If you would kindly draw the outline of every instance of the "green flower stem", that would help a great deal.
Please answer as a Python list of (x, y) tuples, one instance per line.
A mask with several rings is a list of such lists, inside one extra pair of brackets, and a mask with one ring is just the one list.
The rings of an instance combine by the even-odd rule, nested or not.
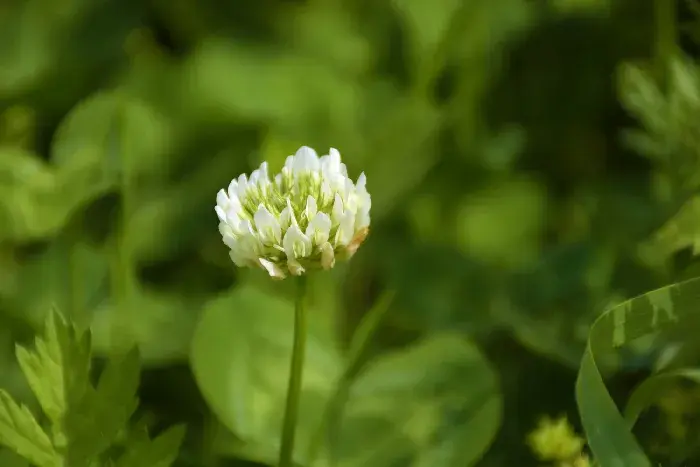
[(677, 0), (655, 0), (654, 7), (655, 25), (654, 56), (656, 72), (663, 88), (667, 88), (669, 79), (670, 69), (670, 65), (677, 52)]
[(303, 275), (297, 278), (297, 293), (295, 303), (294, 336), (286, 403), (281, 439), (278, 467), (290, 467), (294, 466), (293, 455), (296, 429), (302, 385), (304, 361), (306, 350), (307, 325), (305, 301), (307, 289), (307, 277)]
[(134, 208), (134, 196), (130, 172), (131, 162), (130, 158), (131, 142), (127, 134), (128, 116), (127, 100), (121, 100), (113, 126), (108, 134), (106, 145), (113, 164), (119, 164), (120, 171), (119, 192), (121, 196), (121, 207), (117, 214), (112, 240), (111, 277), (111, 292), (114, 303), (114, 319), (110, 325), (109, 336), (109, 343), (112, 351), (120, 349), (125, 335), (124, 328), (132, 320), (123, 315), (132, 312), (129, 303), (134, 284), (131, 272), (132, 261), (131, 254), (126, 245), (126, 229)]
[(348, 352), (348, 363), (338, 383), (337, 388), (327, 405), (320, 424), (311, 442), (307, 460), (311, 464), (316, 460), (324, 435), (334, 433), (332, 423), (339, 420), (353, 380), (361, 368), (367, 347), (374, 336), (379, 326), (390, 307), (395, 295), (395, 291), (388, 291), (382, 296), (363, 318), (352, 337)]

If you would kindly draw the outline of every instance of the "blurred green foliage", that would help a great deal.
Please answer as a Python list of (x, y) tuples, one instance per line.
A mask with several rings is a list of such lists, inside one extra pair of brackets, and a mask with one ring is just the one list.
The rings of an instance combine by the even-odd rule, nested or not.
[[(609, 304), (693, 274), (700, 229), (697, 219), (698, 143), (695, 126), (700, 103), (697, 66), (689, 59), (674, 62), (670, 94), (657, 90), (644, 62), (652, 52), (652, 0), (268, 0), (257, 2), (130, 0), (9, 0), (0, 9), (0, 386), (31, 408), (38, 407), (14, 360), (14, 345), (33, 338), (53, 304), (92, 332), (93, 348), (101, 360), (138, 344), (143, 362), (139, 412), (155, 431), (176, 422), (188, 423), (188, 433), (176, 466), (241, 466), (274, 461), (291, 343), (291, 283), (272, 283), (260, 271), (235, 270), (220, 239), (213, 210), (217, 190), (266, 159), (275, 171), (300, 145), (339, 149), (352, 175), (365, 170), (373, 203), (371, 236), (352, 261), (312, 280), (312, 320), (298, 462), (308, 462), (307, 448), (325, 404), (337, 389), (354, 329), (386, 289), (397, 293), (348, 393), (345, 417), (334, 436), (327, 436), (313, 466), (537, 466), (524, 441), (542, 414), (575, 413), (574, 380), (592, 322)], [(611, 394), (623, 397), (686, 334), (634, 345), (616, 357), (625, 374), (610, 381)], [(12, 455), (0, 450), (0, 465), (20, 466)], [(696, 365), (697, 347), (682, 354)]]

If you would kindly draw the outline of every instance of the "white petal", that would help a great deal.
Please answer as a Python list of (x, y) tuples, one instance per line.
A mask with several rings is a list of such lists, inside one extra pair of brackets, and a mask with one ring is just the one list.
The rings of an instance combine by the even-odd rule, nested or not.
[(254, 216), (254, 221), (259, 235), (262, 242), (268, 245), (281, 242), (281, 228), (278, 221), (263, 204), (260, 204)]
[(259, 170), (259, 177), (258, 184), (259, 188), (264, 192), (262, 193), (267, 193), (268, 187), (271, 183), (268, 172), (268, 167), (267, 162), (263, 162), (258, 170)]
[(306, 236), (312, 239), (313, 244), (320, 245), (328, 241), (329, 236), (332, 223), (330, 217), (326, 214), (322, 212), (318, 212), (307, 226)]
[(248, 259), (257, 261), (263, 247), (257, 235), (253, 232), (248, 231), (248, 233), (239, 237), (237, 243), (237, 247), (243, 256), (244, 256)]
[(223, 222), (220, 222), (218, 227), (219, 231), (222, 236), (228, 233), (233, 235), (233, 232), (231, 228), (227, 223), (222, 221)]
[(238, 227), (242, 220), (239, 215), (240, 211), (234, 208), (230, 208), (226, 212), (226, 216), (225, 220), (235, 231)]
[(253, 231), (252, 226), (249, 220), (245, 219), (240, 220), (233, 223), (231, 217), (227, 222), (232, 229), (234, 235), (239, 236), (251, 236), (255, 237), (255, 233)]
[(238, 197), (241, 201), (245, 201), (245, 197), (248, 187), (248, 182), (246, 174), (243, 174), (239, 176), (238, 180), (237, 193)]
[(362, 172), (358, 178), (356, 185), (357, 192), (361, 192), (366, 193), (366, 176), (364, 172)]
[(340, 172), (340, 168), (341, 162), (340, 154), (335, 148), (331, 148), (328, 155), (321, 157), (320, 161), (321, 163), (321, 169), (324, 175), (329, 175)]
[(355, 221), (355, 229), (358, 230), (368, 227), (370, 224), (370, 220), (369, 209), (360, 209), (357, 213)]
[(323, 268), (327, 270), (333, 268), (335, 261), (334, 249), (330, 243), (326, 242), (321, 247), (321, 264)]
[(222, 208), (226, 208), (229, 202), (229, 198), (225, 191), (226, 190), (221, 189), (217, 194), (216, 201), (218, 206), (221, 206)]
[(311, 171), (317, 171), (320, 167), (320, 162), (317, 153), (311, 148), (303, 145), (296, 153), (294, 157), (293, 168), (294, 172)]
[(354, 230), (355, 217), (354, 213), (348, 211), (342, 216), (334, 241), (336, 247), (341, 246), (347, 246), (352, 240), (354, 234), (355, 228)]
[(287, 231), (283, 240), (283, 246), (288, 259), (304, 258), (310, 255), (312, 246), (311, 241), (299, 228), (297, 225), (292, 225)]
[(238, 181), (234, 178), (230, 183), (227, 190), (228, 195), (230, 198), (236, 196), (237, 196), (238, 190)]
[(332, 209), (332, 219), (335, 223), (339, 223), (343, 215), (344, 209), (344, 204), (342, 199), (339, 193), (336, 192), (334, 202)]
[(287, 157), (285, 161), (284, 168), (291, 169), (289, 170), (293, 169), (295, 159), (293, 155), (291, 155)]
[(286, 276), (282, 268), (281, 268), (276, 264), (264, 258), (259, 258), (259, 262), (262, 267), (266, 270), (271, 277), (279, 279), (284, 279)]
[(326, 204), (327, 201), (332, 199), (333, 195), (333, 192), (329, 183), (328, 180), (323, 180), (321, 183), (320, 200), (322, 204)]
[(307, 197), (307, 201), (305, 211), (306, 218), (309, 220), (313, 219), (316, 214), (318, 210), (317, 208), (317, 204), (315, 198), (310, 195)]
[(227, 220), (227, 216), (225, 212), (221, 206), (217, 205), (215, 208), (215, 211), (220, 221), (224, 222)]
[(260, 173), (258, 169), (255, 169), (251, 174), (249, 179), (248, 184), (252, 186), (256, 186), (260, 177)]
[(288, 205), (287, 207), (284, 208), (280, 214), (279, 221), (280, 226), (283, 232), (284, 231), (285, 231), (290, 227), (291, 223), (292, 212)]
[(222, 237), (223, 243), (231, 249), (235, 248), (237, 242), (235, 237), (230, 233), (224, 233)]

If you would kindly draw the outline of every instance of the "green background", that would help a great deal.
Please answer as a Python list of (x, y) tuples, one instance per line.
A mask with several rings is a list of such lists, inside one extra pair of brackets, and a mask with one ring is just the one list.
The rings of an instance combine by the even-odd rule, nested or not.
[[(634, 123), (617, 99), (617, 68), (622, 62), (648, 59), (652, 49), (652, 4), (642, 0), (315, 0), (242, 2), (219, 0), (15, 0), (0, 5), (0, 385), (34, 408), (35, 404), (14, 360), (14, 343), (30, 341), (53, 303), (81, 325), (90, 325), (98, 357), (138, 344), (144, 357), (140, 406), (157, 427), (185, 421), (190, 429), (177, 466), (253, 465), (234, 458), (273, 462), (291, 344), (292, 281), (272, 282), (261, 272), (235, 269), (219, 236), (214, 208), (216, 191), (266, 159), (274, 172), (300, 145), (339, 149), (353, 179), (364, 170), (373, 202), (371, 235), (352, 261), (312, 279), (311, 313), (312, 327), (300, 443), (305, 444), (343, 366), (346, 349), (356, 325), (385, 291), (397, 292), (352, 389), (343, 428), (322, 454), (344, 466), (536, 466), (524, 440), (541, 415), (567, 413), (576, 422), (574, 380), (591, 322), (607, 305), (689, 275), (691, 237), (652, 236), (678, 206), (664, 194), (660, 165), (624, 147), (619, 132)], [(657, 356), (645, 349), (624, 355), (625, 373), (611, 382), (612, 395), (626, 395)]]

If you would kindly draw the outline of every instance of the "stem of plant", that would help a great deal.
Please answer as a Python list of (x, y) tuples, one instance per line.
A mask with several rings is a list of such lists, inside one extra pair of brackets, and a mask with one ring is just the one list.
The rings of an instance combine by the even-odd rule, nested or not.
[(305, 301), (307, 288), (307, 277), (303, 275), (297, 278), (297, 290), (295, 302), (294, 335), (286, 404), (282, 429), (278, 467), (294, 467), (293, 455), (303, 376), (303, 371), (306, 348), (307, 325)]
[(666, 89), (668, 86), (670, 71), (670, 66), (677, 53), (677, 0), (655, 0), (654, 9), (655, 24), (654, 55), (655, 65), (662, 88)]

